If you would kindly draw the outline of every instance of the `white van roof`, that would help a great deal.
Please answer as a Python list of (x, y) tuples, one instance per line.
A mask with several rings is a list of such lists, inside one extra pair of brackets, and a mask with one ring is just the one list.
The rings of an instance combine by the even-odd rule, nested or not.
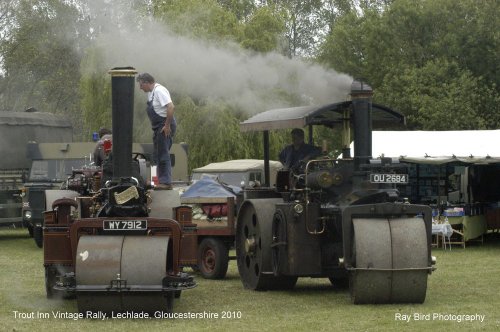
[[(264, 170), (264, 161), (256, 159), (239, 159), (237, 160), (233, 160), (221, 162), (212, 163), (205, 166), (193, 169), (193, 173), (216, 172), (238, 172), (252, 170)], [(270, 160), (270, 169), (278, 169), (282, 167), (282, 164), (278, 161), (274, 161)]]

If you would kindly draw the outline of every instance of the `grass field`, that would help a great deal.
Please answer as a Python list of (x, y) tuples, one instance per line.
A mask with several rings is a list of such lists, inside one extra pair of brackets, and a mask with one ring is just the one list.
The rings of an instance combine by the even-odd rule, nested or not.
[[(46, 300), (44, 286), (43, 253), (28, 236), (25, 229), (0, 229), (0, 331), (85, 331), (89, 330), (106, 331), (307, 331), (393, 331), (397, 330), (424, 331), (468, 331), (473, 330), (500, 331), (500, 236), (490, 234), (483, 245), (475, 244), (463, 249), (454, 246), (452, 250), (433, 249), (433, 254), (438, 258), (437, 270), (429, 277), (426, 303), (418, 305), (354, 305), (350, 303), (349, 291), (334, 290), (327, 279), (301, 278), (293, 291), (257, 292), (243, 289), (238, 274), (235, 261), (231, 261), (227, 278), (220, 281), (208, 281), (195, 274), (199, 287), (183, 292), (181, 298), (175, 302), (174, 311), (180, 313), (211, 314), (213, 318), (169, 319), (109, 319), (104, 321), (87, 319), (53, 318), (53, 313), (73, 314), (77, 313), (76, 300)], [(472, 322), (464, 319), (478, 315), (484, 316), (484, 320)], [(397, 319), (403, 314), (410, 315), (410, 322)]]

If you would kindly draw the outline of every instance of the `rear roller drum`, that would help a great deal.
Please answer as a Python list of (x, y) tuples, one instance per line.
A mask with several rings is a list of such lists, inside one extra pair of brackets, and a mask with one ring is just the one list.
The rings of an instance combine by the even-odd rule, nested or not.
[(428, 269), (427, 265), (428, 255), (428, 246), (425, 225), (422, 219), (416, 218), (405, 218), (393, 219), (371, 218), (369, 219), (353, 219), (354, 232), (353, 247), (353, 265), (355, 270), (350, 273), (350, 282), (352, 301), (357, 304), (374, 303), (422, 303), (425, 299), (427, 284)]
[(272, 222), (276, 204), (283, 201), (280, 199), (268, 199), (266, 200), (253, 200), (247, 201), (240, 211), (238, 218), (236, 234), (236, 249), (238, 270), (245, 288), (256, 290), (265, 290), (291, 288), (295, 285), (297, 277), (274, 276), (272, 268), (271, 256)]

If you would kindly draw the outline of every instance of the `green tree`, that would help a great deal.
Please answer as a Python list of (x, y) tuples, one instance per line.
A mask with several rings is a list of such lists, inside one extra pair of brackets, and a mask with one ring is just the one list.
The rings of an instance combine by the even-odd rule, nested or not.
[(239, 158), (247, 158), (251, 156), (252, 149), (247, 143), (239, 129), (239, 124), (240, 120), (235, 114), (235, 110), (223, 103), (215, 102), (205, 103), (202, 101), (195, 102), (192, 98), (186, 96), (180, 97), (176, 105), (176, 117), (178, 120), (178, 130), (175, 140), (178, 142), (186, 142), (189, 146), (189, 164), (190, 168), (196, 168), (207, 164), (213, 162)]
[(410, 118), (412, 126), (423, 129), (445, 128), (450, 129), (494, 128), (500, 126), (498, 119), (498, 89), (499, 43), (498, 38), (499, 24), (493, 13), (498, 12), (500, 4), (494, 1), (454, 0), (425, 0), (419, 1), (398, 0), (385, 3), (379, 1), (363, 7), (361, 11), (352, 11), (338, 20), (321, 49), (320, 60), (338, 70), (368, 81), (377, 92), (376, 101), (395, 107)]
[(236, 16), (237, 20), (241, 22), (245, 22), (250, 15), (252, 14), (256, 7), (255, 0), (216, 0), (223, 8), (232, 13)]
[(317, 46), (321, 43), (323, 38), (322, 33), (325, 23), (322, 19), (321, 14), (322, 4), (322, 0), (270, 0), (261, 2), (276, 9), (280, 14), (284, 16), (286, 28), (285, 34), (286, 42), (286, 55), (291, 58), (298, 56), (305, 57), (309, 57), (316, 53)]
[(417, 128), (424, 128), (428, 130), (446, 130), (452, 128), (456, 130), (493, 129), (489, 126), (490, 120), (480, 111), (485, 108), (484, 101), (491, 91), (485, 90), (481, 80), (473, 76), (471, 72), (462, 69), (454, 62), (450, 62), (444, 58), (427, 62), (423, 67), (408, 67), (388, 74), (383, 84), (376, 92), (376, 98), (384, 101), (397, 109), (405, 110), (410, 127)]
[(243, 28), (243, 34), (241, 42), (241, 45), (245, 48), (251, 49), (255, 51), (265, 53), (278, 50), (280, 39), (285, 30), (284, 18), (268, 7), (260, 7), (252, 14)]
[(43, 111), (70, 115), (73, 120), (75, 129), (79, 127), (79, 122), (76, 116), (79, 111), (78, 88), (81, 51), (86, 45), (85, 34), (87, 27), (86, 23), (76, 8), (62, 1), (52, 0), (21, 0), (14, 3), (11, 21), (12, 25), (8, 29), (8, 39), (3, 41), (0, 49), (4, 75), (3, 79), (1, 101), (3, 110), (21, 111), (31, 106)]
[(80, 100), (82, 112), (83, 124), (82, 133), (84, 137), (89, 137), (94, 132), (103, 127), (111, 128), (111, 92), (110, 79), (107, 73), (108, 68), (103, 68), (102, 53), (98, 47), (87, 48), (86, 56), (82, 59), (81, 65), (80, 94)]
[(225, 9), (215, 0), (185, 0), (181, 2), (173, 0), (153, 1), (153, 16), (162, 21), (178, 34), (185, 36), (207, 39), (213, 42), (217, 41), (224, 42), (227, 40), (236, 40), (240, 34), (240, 26), (237, 18), (235, 14)]

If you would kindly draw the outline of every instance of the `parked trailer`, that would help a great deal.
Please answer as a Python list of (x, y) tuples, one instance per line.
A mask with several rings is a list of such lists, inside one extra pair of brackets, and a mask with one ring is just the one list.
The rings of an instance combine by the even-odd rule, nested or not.
[[(154, 217), (167, 216), (177, 220), (183, 228), (183, 236), (181, 242), (181, 249), (180, 265), (198, 270), (205, 279), (223, 279), (227, 273), (230, 248), (234, 248), (236, 211), (237, 198), (230, 195), (217, 197), (205, 195), (193, 197), (184, 197), (175, 189), (168, 192), (169, 199), (159, 202), (152, 201), (150, 216)], [(224, 191), (220, 191), (217, 181), (211, 180), (211, 185), (218, 186), (215, 190), (219, 193)]]
[[(234, 197), (202, 197), (198, 198), (189, 198), (181, 199), (182, 206), (175, 208), (176, 219), (178, 220), (186, 231), (182, 240), (182, 246), (181, 265), (196, 268), (205, 279), (221, 279), (225, 277), (227, 272), (229, 259), (229, 250), (234, 247), (235, 234), (236, 228), (235, 220), (236, 206)], [(201, 209), (205, 209), (205, 213), (196, 212)]]

